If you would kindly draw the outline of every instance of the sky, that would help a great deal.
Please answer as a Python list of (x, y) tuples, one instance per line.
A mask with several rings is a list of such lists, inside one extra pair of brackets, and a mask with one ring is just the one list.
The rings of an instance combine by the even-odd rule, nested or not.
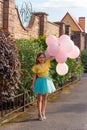
[(85, 17), (86, 21), (86, 33), (87, 31), (87, 0), (15, 0), (15, 4), (19, 7), (21, 7), (22, 3), (24, 2), (28, 3), (30, 2), (32, 4), (32, 8), (33, 12), (44, 12), (48, 14), (48, 21), (52, 22), (56, 22), (61, 20), (65, 15), (68, 12), (74, 17), (78, 20), (79, 17)]

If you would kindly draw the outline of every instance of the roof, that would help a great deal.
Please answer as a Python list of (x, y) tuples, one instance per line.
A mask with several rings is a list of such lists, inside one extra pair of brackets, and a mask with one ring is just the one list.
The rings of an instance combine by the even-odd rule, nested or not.
[(71, 14), (67, 12), (66, 14), (62, 19), (61, 21), (63, 21), (63, 20), (66, 16), (67, 15), (69, 15), (75, 24), (79, 29), (81, 32), (85, 32), (84, 31), (81, 27), (78, 22), (74, 17), (70, 15)]

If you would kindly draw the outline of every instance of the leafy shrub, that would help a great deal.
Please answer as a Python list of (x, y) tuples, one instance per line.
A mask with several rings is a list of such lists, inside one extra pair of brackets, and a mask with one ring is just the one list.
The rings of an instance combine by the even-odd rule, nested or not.
[(19, 89), (20, 83), (20, 66), (21, 68), (20, 63), (18, 57), (18, 49), (16, 45), (15, 39), (11, 37), (11, 35), (2, 31), (1, 29), (0, 32), (0, 97), (2, 97), (2, 101), (4, 101), (8, 99), (10, 97), (14, 96), (16, 94), (16, 90)]
[(31, 87), (33, 75), (32, 69), (31, 69), (32, 67), (35, 63), (36, 57), (38, 52), (41, 52), (43, 50), (41, 46), (40, 46), (38, 41), (37, 40), (32, 38), (33, 39), (28, 40), (24, 39), (21, 39), (17, 40), (17, 44), (19, 49), (19, 53), (21, 65), (22, 71), (22, 76), (21, 81), (23, 85), (22, 86), (20, 90), (20, 92), (27, 92), (27, 90), (31, 90)]
[(84, 72), (87, 72), (87, 50), (83, 50), (81, 53), (81, 60), (84, 68)]

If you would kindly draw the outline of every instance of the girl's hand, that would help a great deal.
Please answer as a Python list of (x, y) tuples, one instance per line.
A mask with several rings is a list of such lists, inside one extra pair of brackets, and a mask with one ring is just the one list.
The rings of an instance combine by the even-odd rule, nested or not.
[(54, 59), (54, 56), (50, 56), (49, 59), (52, 60)]
[(32, 91), (34, 89), (34, 85), (32, 85), (31, 87)]

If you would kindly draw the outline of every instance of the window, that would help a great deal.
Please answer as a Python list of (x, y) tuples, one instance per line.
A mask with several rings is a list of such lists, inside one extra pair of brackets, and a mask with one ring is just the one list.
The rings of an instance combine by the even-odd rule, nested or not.
[(70, 25), (70, 21), (68, 20), (66, 20), (65, 24), (68, 25)]

